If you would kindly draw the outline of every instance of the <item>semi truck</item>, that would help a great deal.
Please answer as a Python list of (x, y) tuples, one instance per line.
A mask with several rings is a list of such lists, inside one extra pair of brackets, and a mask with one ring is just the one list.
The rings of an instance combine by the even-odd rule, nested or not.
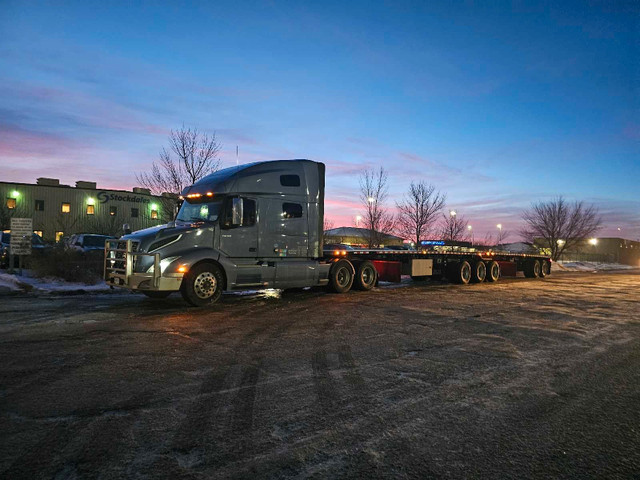
[(223, 169), (205, 177), (183, 190), (180, 197), (182, 203), (174, 220), (166, 224), (130, 233), (105, 243), (104, 278), (109, 285), (142, 293), (152, 298), (163, 298), (178, 290), (186, 302), (197, 307), (217, 302), (225, 291), (260, 289), (291, 289), (305, 287), (325, 287), (336, 293), (346, 293), (352, 289), (371, 290), (380, 281), (400, 281), (401, 275), (410, 275), (412, 279), (445, 278), (455, 283), (497, 282), (502, 275), (514, 275), (521, 270), (528, 278), (541, 278), (550, 274), (551, 260), (546, 256), (488, 251), (453, 251), (370, 249), (323, 245), (325, 178), (325, 164), (310, 160), (299, 159), (257, 162)]

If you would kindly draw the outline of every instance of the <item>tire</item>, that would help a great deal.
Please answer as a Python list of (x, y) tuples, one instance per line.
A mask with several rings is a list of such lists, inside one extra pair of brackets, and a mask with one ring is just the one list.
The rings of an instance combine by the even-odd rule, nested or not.
[(484, 281), (486, 277), (487, 273), (487, 269), (485, 263), (481, 260), (476, 261), (478, 262), (473, 263), (471, 271), (471, 283), (480, 283)]
[(180, 290), (182, 296), (186, 302), (194, 306), (204, 306), (212, 304), (220, 299), (224, 286), (224, 277), (222, 271), (217, 265), (210, 263), (205, 263), (196, 266), (189, 271), (184, 278)]
[(340, 259), (334, 263), (331, 267), (329, 275), (329, 289), (335, 293), (345, 293), (350, 290), (354, 282), (355, 270), (351, 262), (345, 259)]
[(525, 277), (530, 278), (536, 278), (540, 277), (541, 273), (541, 266), (539, 260), (533, 260), (527, 262), (524, 267), (524, 273)]
[(170, 291), (142, 291), (143, 294), (148, 297), (152, 299), (164, 299), (168, 297), (169, 297), (172, 292)]
[(500, 266), (498, 262), (494, 260), (492, 260), (487, 263), (487, 268), (486, 281), (491, 282), (498, 282), (500, 275)]
[(376, 285), (378, 277), (377, 271), (372, 262), (367, 260), (360, 263), (356, 266), (356, 270), (353, 287), (358, 290), (367, 291), (372, 289)]
[(542, 261), (541, 264), (541, 277), (545, 277), (551, 274), (551, 265), (549, 261)]
[(471, 279), (472, 273), (471, 265), (465, 260), (450, 265), (449, 269), (449, 273), (448, 277), (451, 282), (459, 284), (468, 284)]

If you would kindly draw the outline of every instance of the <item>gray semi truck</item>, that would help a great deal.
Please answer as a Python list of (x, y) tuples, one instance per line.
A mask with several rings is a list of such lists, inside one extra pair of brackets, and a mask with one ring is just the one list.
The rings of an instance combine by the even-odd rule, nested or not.
[(180, 198), (182, 203), (173, 222), (124, 235), (121, 239), (107, 241), (105, 248), (104, 275), (107, 284), (140, 292), (152, 298), (163, 298), (178, 290), (189, 304), (200, 306), (217, 302), (224, 291), (273, 288), (278, 289), (324, 286), (337, 293), (346, 293), (352, 288), (369, 291), (381, 280), (398, 281), (403, 274), (419, 279), (431, 277), (446, 278), (455, 283), (497, 281), (501, 275), (523, 271), (526, 277), (544, 277), (550, 273), (550, 259), (544, 256), (495, 252), (439, 252), (418, 250), (359, 249), (323, 248), (325, 164), (308, 160), (275, 160), (248, 164), (224, 169), (203, 178), (183, 191)]

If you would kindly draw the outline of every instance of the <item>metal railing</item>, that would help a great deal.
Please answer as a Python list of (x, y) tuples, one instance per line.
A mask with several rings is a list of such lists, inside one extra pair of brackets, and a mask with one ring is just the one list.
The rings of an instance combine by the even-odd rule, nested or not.
[(153, 257), (154, 261), (153, 270), (151, 273), (135, 273), (136, 276), (147, 277), (153, 280), (153, 287), (158, 287), (161, 274), (159, 253), (152, 254), (150, 253), (138, 252), (139, 242), (132, 240), (107, 240), (105, 243), (104, 268), (104, 278), (107, 283), (116, 285), (129, 286), (129, 280), (134, 273), (138, 257), (143, 256), (148, 256)]

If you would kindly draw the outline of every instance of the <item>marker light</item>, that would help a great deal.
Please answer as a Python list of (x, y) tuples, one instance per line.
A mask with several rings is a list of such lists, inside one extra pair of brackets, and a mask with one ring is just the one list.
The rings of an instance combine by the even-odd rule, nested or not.
[(193, 193), (195, 194), (191, 194), (187, 195), (187, 198), (199, 198), (203, 195), (199, 193)]
[(213, 192), (208, 192), (207, 191), (206, 196), (211, 197), (213, 196)]
[(183, 265), (179, 267), (178, 267), (177, 271), (181, 273), (185, 273), (187, 270), (187, 266)]

